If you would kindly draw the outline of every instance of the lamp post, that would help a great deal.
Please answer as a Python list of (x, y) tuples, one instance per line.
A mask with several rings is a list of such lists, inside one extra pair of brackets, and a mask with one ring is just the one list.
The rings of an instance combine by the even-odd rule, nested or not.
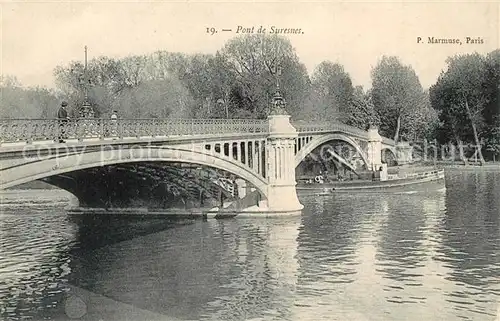
[(84, 49), (85, 56), (84, 67), (83, 83), (84, 95), (84, 100), (82, 106), (81, 113), (84, 119), (85, 118), (93, 118), (94, 114), (90, 103), (88, 97), (88, 87), (90, 84), (90, 79), (88, 78), (87, 65), (87, 46), (85, 46)]
[(273, 98), (270, 111), (270, 115), (288, 115), (288, 114), (285, 109), (286, 107), (286, 102), (284, 98), (281, 93), (280, 86), (279, 76), (281, 75), (281, 67), (277, 66), (276, 66), (275, 70), (276, 70), (275, 74), (276, 82), (276, 90), (273, 96)]

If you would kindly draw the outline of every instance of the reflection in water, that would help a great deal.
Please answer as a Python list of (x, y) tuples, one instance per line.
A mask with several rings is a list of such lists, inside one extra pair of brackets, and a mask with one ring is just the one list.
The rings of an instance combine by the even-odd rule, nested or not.
[[(118, 301), (132, 304), (140, 308), (175, 317), (193, 319), (206, 315), (215, 320), (230, 319), (239, 319), (243, 316), (251, 318), (265, 314), (268, 304), (278, 297), (274, 291), (277, 286), (282, 289), (283, 280), (277, 278), (276, 269), (285, 270), (285, 267), (279, 265), (282, 261), (281, 254), (287, 249), (281, 249), (270, 243), (273, 237), (272, 230), (265, 224), (233, 220), (209, 224), (199, 220), (189, 225), (152, 234), (106, 247), (106, 253), (99, 253), (105, 262), (102, 267), (93, 272), (97, 274), (95, 285), (89, 290), (104, 294)], [(290, 259), (285, 259), (284, 263), (291, 263)], [(116, 290), (116, 284), (120, 284), (120, 288)]]
[[(446, 279), (461, 286), (449, 291), (447, 301), (452, 304), (462, 317), (468, 315), (471, 311), (480, 315), (487, 315), (494, 316), (498, 298), (500, 294), (499, 278), (500, 274), (499, 231), (499, 223), (500, 209), (498, 201), (500, 192), (498, 188), (499, 178), (498, 174), (485, 172), (469, 173), (470, 180), (463, 184), (459, 177), (451, 176), (448, 184), (461, 186), (463, 188), (448, 188), (446, 200), (447, 214), (441, 224), (440, 231), (442, 240), (436, 258), (450, 269)], [(496, 186), (497, 190), (492, 190)]]
[[(64, 208), (69, 202), (67, 194), (51, 191), (3, 192), (0, 208), (0, 313), (2, 319), (15, 320), (24, 318), (66, 320), (71, 316), (64, 309), (69, 290), (76, 287), (96, 296), (83, 320), (120, 320), (125, 317), (148, 321), (157, 316), (162, 320), (398, 320), (443, 319), (493, 320), (497, 313), (500, 296), (500, 173), (447, 173), (446, 187), (429, 185), (419, 189), (369, 193), (341, 193), (329, 196), (301, 196), (305, 208), (301, 217), (277, 219), (245, 219), (168, 221), (164, 217), (142, 216), (68, 216)], [(99, 313), (90, 314), (92, 308)]]
[(425, 224), (425, 217), (423, 214), (422, 198), (412, 195), (389, 200), (389, 208), (386, 214), (387, 216), (386, 224), (381, 227), (378, 248), (377, 258), (382, 271), (389, 278), (399, 282), (404, 282), (408, 285), (415, 285), (421, 283), (421, 275), (417, 270), (423, 266), (423, 257), (426, 255), (422, 245), (423, 239), (423, 227)]
[[(384, 211), (385, 202), (374, 201), (373, 195), (366, 195), (340, 194), (327, 199), (317, 199), (316, 202), (323, 202), (325, 211), (321, 212), (304, 212), (303, 225), (299, 238), (299, 247), (298, 254), (300, 267), (299, 282), (295, 300), (294, 316), (293, 320), (371, 320), (371, 314), (370, 309), (358, 309), (356, 305), (368, 305), (371, 296), (361, 296), (351, 289), (358, 289), (366, 280), (363, 270), (374, 256), (370, 251), (366, 238), (370, 238), (373, 232), (371, 222), (378, 222), (381, 218), (378, 214)], [(314, 202), (312, 198), (302, 200), (307, 204)]]
[[(68, 242), (75, 234), (74, 227), (67, 222), (66, 215), (51, 215), (63, 211), (62, 206), (67, 203), (67, 194), (55, 192), (51, 195), (34, 195), (25, 190), (18, 193), (8, 192), (3, 193), (0, 208), (0, 308), (2, 317), (16, 319), (20, 316), (37, 316), (41, 318), (53, 314), (64, 293), (67, 289), (63, 284), (71, 273), (69, 255), (70, 243)], [(21, 198), (21, 203), (15, 200)]]

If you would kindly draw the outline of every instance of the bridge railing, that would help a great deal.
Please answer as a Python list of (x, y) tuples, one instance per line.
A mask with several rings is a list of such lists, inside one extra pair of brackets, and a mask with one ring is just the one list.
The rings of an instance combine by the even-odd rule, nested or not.
[[(296, 121), (292, 121), (293, 125), (299, 133), (302, 132), (312, 133), (319, 132), (326, 132), (337, 131), (349, 134), (363, 138), (368, 138), (368, 132), (358, 128), (338, 122), (318, 122)], [(388, 145), (394, 146), (395, 144), (394, 140), (386, 137), (382, 137), (382, 143)]]
[(83, 118), (66, 120), (50, 119), (0, 119), (0, 143), (15, 142), (27, 142), (66, 139), (76, 139), (80, 140), (96, 138), (117, 137), (154, 137), (188, 135), (231, 134), (264, 133), (269, 131), (268, 120), (244, 119), (120, 119), (116, 120)]
[(292, 121), (293, 125), (299, 133), (302, 132), (325, 132), (338, 131), (362, 137), (367, 137), (368, 133), (365, 131), (355, 127), (338, 122), (316, 122), (296, 121)]
[(382, 137), (382, 143), (388, 145), (394, 146), (395, 145), (395, 141), (392, 139), (384, 137)]
[[(66, 139), (76, 139), (80, 140), (96, 138), (102, 139), (108, 137), (122, 138), (127, 137), (155, 137), (192, 135), (265, 133), (269, 131), (268, 120), (246, 119), (121, 119), (115, 120), (81, 118), (83, 119), (71, 119), (63, 121), (56, 119), (0, 119), (0, 143), (19, 142), (27, 142)], [(367, 138), (367, 132), (355, 127), (338, 122), (321, 122), (291, 121), (299, 133), (315, 133), (337, 131), (363, 138)], [(394, 140), (383, 137), (382, 142), (388, 145), (394, 145)]]

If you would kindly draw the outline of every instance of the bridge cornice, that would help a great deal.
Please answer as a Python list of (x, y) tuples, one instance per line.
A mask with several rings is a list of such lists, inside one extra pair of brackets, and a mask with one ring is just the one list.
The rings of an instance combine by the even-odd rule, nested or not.
[(227, 134), (219, 135), (215, 134), (184, 136), (143, 137), (130, 137), (118, 139), (98, 139), (78, 141), (79, 140), (70, 140), (65, 143), (55, 143), (52, 141), (45, 141), (29, 143), (20, 142), (20, 143), (5, 144), (0, 146), (0, 159), (3, 154), (10, 154), (14, 155), (19, 152), (30, 152), (44, 150), (61, 150), (70, 149), (76, 151), (80, 151), (89, 148), (98, 148), (102, 146), (141, 146), (150, 145), (154, 146), (165, 145), (199, 144), (204, 143), (223, 143), (231, 141), (242, 141), (264, 139), (268, 138), (268, 134), (262, 133), (249, 133), (245, 134)]

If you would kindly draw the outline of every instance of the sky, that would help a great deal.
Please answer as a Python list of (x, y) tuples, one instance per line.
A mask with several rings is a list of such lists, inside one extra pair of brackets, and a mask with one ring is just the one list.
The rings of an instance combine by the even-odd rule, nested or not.
[[(417, 2), (411, 3), (389, 2), (309, 2), (274, 1), (270, 2), (199, 2), (191, 1), (165, 2), (151, 2), (26, 1), (8, 2), (0, 2), (0, 71), (2, 75), (15, 75), (23, 85), (54, 87), (53, 69), (58, 65), (65, 65), (71, 61), (84, 59), (84, 45), (88, 46), (89, 59), (103, 55), (116, 58), (139, 54), (147, 54), (160, 50), (189, 53), (214, 53), (223, 47), (226, 41), (236, 36), (238, 26), (258, 29), (261, 25), (269, 30), (271, 26), (282, 28), (301, 28), (304, 33), (288, 36), (300, 59), (311, 74), (318, 64), (325, 60), (341, 63), (350, 75), (355, 85), (371, 86), (370, 71), (384, 54), (398, 56), (402, 62), (413, 67), (425, 89), (433, 84), (442, 70), (446, 68), (446, 58), (455, 54), (477, 52), (484, 54), (500, 47), (500, 2), (439, 2)], [(427, 37), (460, 39), (462, 44), (428, 44)], [(466, 37), (483, 39), (483, 44), (465, 44)], [(219, 31), (213, 35), (206, 32), (211, 26)], [(417, 44), (417, 36), (424, 40)], [(233, 29), (225, 32), (220, 29)]]

